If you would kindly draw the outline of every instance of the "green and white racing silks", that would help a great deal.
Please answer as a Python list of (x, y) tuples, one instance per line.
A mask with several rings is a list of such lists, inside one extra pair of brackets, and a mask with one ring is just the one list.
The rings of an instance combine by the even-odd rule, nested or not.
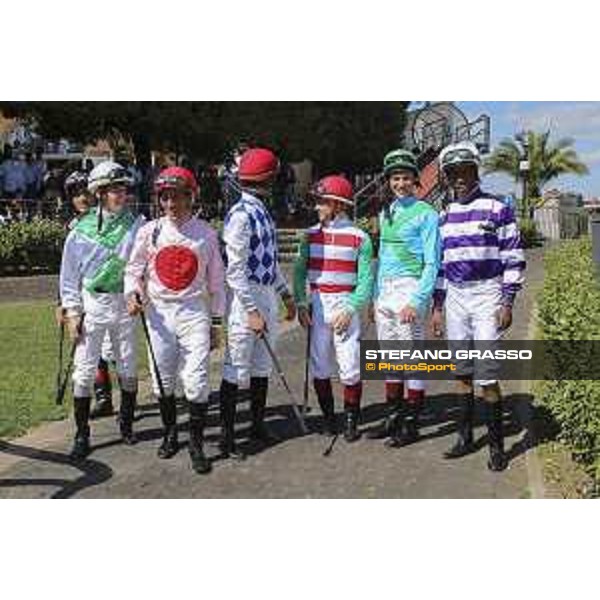
[(136, 234), (139, 228), (145, 221), (144, 217), (135, 217), (130, 211), (125, 210), (117, 214), (104, 214), (102, 229), (98, 231), (97, 209), (92, 209), (77, 224), (68, 236), (63, 252), (60, 281), (61, 302), (64, 308), (82, 310), (82, 290), (94, 295), (99, 294), (123, 294), (124, 270), (133, 246)]
[(416, 291), (411, 294), (411, 306), (422, 313), (430, 300), (438, 273), (440, 253), (439, 217), (431, 205), (414, 197), (395, 199), (390, 207), (389, 212), (383, 211), (380, 216), (380, 243), (375, 294), (376, 298), (385, 293), (384, 288), (387, 281), (402, 278), (413, 278), (419, 281)]

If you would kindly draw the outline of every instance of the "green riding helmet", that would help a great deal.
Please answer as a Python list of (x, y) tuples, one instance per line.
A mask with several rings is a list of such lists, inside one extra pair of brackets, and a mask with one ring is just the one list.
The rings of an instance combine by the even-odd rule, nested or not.
[(383, 166), (384, 174), (389, 177), (394, 171), (401, 170), (405, 170), (414, 173), (415, 177), (419, 177), (419, 170), (416, 157), (412, 152), (402, 149), (398, 149), (388, 153), (384, 159)]

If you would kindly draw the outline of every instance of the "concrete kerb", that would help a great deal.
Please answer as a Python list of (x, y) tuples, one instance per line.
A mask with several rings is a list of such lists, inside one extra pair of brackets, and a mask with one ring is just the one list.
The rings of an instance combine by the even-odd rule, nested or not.
[[(537, 446), (535, 436), (535, 432), (532, 433), (531, 414), (527, 415), (519, 415), (519, 418), (524, 418), (528, 424), (527, 429), (527, 449), (525, 456), (528, 485), (532, 499), (545, 499), (545, 488), (543, 472), (537, 450)], [(535, 339), (537, 324), (537, 314), (538, 316), (537, 302), (535, 302), (532, 311), (531, 317), (528, 328), (528, 339)], [(533, 383), (529, 380), (523, 380), (519, 382), (519, 393), (532, 393)]]

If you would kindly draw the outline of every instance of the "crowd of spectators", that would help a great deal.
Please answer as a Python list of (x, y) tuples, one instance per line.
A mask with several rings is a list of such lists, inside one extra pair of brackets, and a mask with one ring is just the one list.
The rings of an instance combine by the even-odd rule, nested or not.
[[(68, 223), (73, 215), (73, 207), (65, 194), (64, 183), (67, 177), (75, 171), (84, 171), (89, 173), (95, 164), (90, 158), (74, 160), (67, 155), (48, 161), (41, 150), (35, 151), (13, 148), (6, 145), (0, 159), (0, 226), (19, 221), (30, 221), (36, 218), (48, 218)], [(237, 168), (236, 153), (221, 165), (206, 164), (194, 165), (188, 164), (182, 165), (195, 170), (200, 186), (200, 195), (197, 208), (200, 216), (209, 220), (223, 218), (228, 208), (239, 196), (240, 190), (237, 181)], [(152, 181), (160, 166), (150, 167), (145, 170), (139, 169), (127, 156), (119, 156), (116, 160), (130, 171), (135, 182), (133, 193), (137, 211), (152, 217)], [(295, 213), (298, 203), (295, 191), (296, 179), (291, 165), (283, 163), (274, 190), (273, 210), (276, 216), (284, 220)]]

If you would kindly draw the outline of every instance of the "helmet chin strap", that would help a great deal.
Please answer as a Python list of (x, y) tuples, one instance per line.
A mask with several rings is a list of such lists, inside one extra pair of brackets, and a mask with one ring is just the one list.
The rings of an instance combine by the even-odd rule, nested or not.
[(104, 192), (100, 191), (98, 199), (97, 222), (97, 230), (98, 234), (101, 232), (103, 223), (104, 197)]

